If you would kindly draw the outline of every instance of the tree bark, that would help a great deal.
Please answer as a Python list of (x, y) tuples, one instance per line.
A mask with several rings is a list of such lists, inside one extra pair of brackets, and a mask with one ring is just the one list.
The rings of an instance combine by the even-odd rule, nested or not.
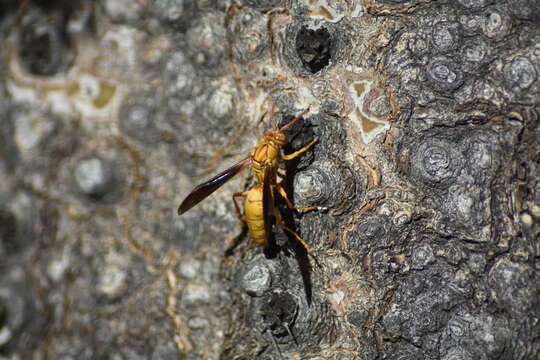
[[(540, 121), (540, 6), (536, 0), (502, 1), (473, 0), (441, 1), (391, 0), (336, 1), (254, 0), (232, 1), (33, 1), (0, 3), (0, 114), (0, 358), (156, 359), (540, 359)], [(246, 225), (238, 219), (230, 196), (258, 185), (249, 168), (180, 217), (175, 211), (194, 187), (246, 157), (269, 129), (278, 129), (304, 110), (309, 112), (284, 132), (288, 140), (282, 154), (291, 154), (317, 138), (316, 145), (294, 159), (283, 162), (276, 174), (294, 205), (318, 207), (309, 211), (292, 210), (276, 192), (273, 204), (284, 226), (271, 225), (270, 246), (264, 249), (252, 243)], [(290, 231), (297, 233), (308, 245), (307, 250)]]

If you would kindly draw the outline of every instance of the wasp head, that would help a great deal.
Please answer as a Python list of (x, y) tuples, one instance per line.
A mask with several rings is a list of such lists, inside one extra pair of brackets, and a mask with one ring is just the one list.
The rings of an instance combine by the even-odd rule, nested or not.
[(271, 130), (266, 133), (265, 138), (266, 140), (274, 143), (280, 146), (286, 145), (288, 142), (283, 132), (276, 130)]

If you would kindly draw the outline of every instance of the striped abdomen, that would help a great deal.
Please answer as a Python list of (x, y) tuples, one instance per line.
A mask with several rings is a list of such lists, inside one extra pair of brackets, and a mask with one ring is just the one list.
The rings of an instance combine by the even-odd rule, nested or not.
[(264, 221), (263, 196), (263, 186), (257, 186), (247, 191), (244, 209), (246, 222), (252, 239), (258, 245), (266, 247), (267, 246), (266, 241)]

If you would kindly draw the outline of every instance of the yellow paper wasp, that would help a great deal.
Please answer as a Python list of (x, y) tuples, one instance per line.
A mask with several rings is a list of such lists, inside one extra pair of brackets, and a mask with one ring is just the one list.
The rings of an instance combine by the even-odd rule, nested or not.
[[(304, 116), (309, 111), (307, 110), (299, 114), (292, 120), (278, 130), (268, 130), (246, 158), (207, 181), (195, 187), (178, 208), (178, 214), (182, 215), (203, 200), (250, 164), (252, 165), (252, 172), (257, 181), (258, 185), (245, 192), (238, 192), (233, 195), (233, 200), (237, 216), (247, 224), (252, 239), (256, 244), (268, 248), (273, 216), (276, 224), (291, 234), (303, 245), (307, 252), (311, 254), (309, 247), (299, 235), (283, 224), (279, 215), (274, 206), (275, 190), (280, 194), (290, 208), (304, 211), (317, 209), (317, 206), (303, 207), (296, 207), (290, 201), (284, 188), (277, 182), (276, 175), (280, 160), (292, 160), (309, 149), (318, 141), (315, 139), (299, 150), (291, 154), (281, 155), (280, 148), (288, 143), (284, 131)], [(245, 217), (242, 217), (239, 205), (235, 199), (239, 197), (245, 197), (244, 207)], [(274, 122), (275, 106), (272, 106), (272, 119)]]

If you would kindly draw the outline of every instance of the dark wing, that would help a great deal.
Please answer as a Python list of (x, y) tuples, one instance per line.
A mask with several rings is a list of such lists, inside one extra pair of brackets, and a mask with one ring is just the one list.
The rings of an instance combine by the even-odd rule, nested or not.
[(194, 188), (181, 204), (178, 209), (178, 215), (182, 215), (207, 197), (237, 174), (250, 163), (251, 158), (248, 157), (222, 172), (206, 182), (203, 183)]
[(271, 192), (272, 188), (271, 186), (275, 180), (274, 178), (275, 174), (272, 165), (267, 165), (265, 169), (264, 179), (263, 184), (263, 217), (265, 233), (265, 243), (268, 247), (271, 232), (272, 222), (271, 216), (273, 215), (274, 211), (273, 197)]

